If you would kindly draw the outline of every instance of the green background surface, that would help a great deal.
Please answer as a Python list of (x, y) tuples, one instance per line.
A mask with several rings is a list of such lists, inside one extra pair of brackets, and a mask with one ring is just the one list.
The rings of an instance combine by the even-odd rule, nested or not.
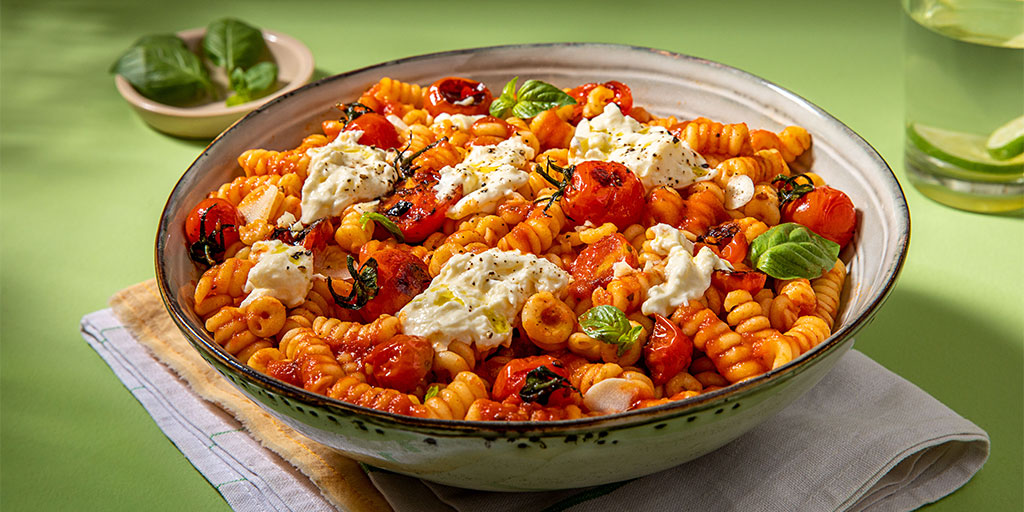
[(987, 430), (993, 443), (989, 462), (967, 485), (928, 510), (1020, 510), (1022, 503), (1022, 441), (1024, 377), (1024, 229), (1020, 218), (987, 216), (952, 210), (927, 200), (906, 183), (902, 160), (903, 69), (900, 6), (889, 0), (851, 2), (743, 1), (658, 3), (649, 1), (564, 3), (524, 1), (496, 3), (412, 2), (284, 2), (278, 1), (70, 2), (4, 0), (0, 8), (0, 146), (2, 226), (0, 305), (0, 406), (0, 510), (226, 510), (226, 503), (159, 430), (149, 416), (77, 332), (82, 315), (102, 308), (115, 291), (153, 276), (153, 243), (158, 217), (171, 188), (206, 143), (172, 138), (150, 130), (120, 98), (106, 69), (137, 36), (201, 26), (220, 16), (234, 15), (260, 27), (292, 34), (313, 49), (319, 71), (330, 74), (419, 53), (498, 44), (563, 41), (597, 41), (646, 46), (695, 55), (744, 69), (790, 89), (841, 119), (882, 153), (905, 186), (913, 226), (909, 258), (898, 285), (874, 322), (859, 334), (856, 347)]

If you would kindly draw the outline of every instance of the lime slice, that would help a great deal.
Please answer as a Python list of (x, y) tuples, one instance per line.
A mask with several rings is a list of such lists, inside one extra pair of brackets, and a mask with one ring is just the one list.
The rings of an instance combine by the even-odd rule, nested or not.
[(1015, 173), (1024, 171), (1024, 153), (1013, 158), (1004, 160), (998, 160), (992, 157), (986, 149), (986, 137), (976, 135), (950, 131), (915, 123), (909, 125), (907, 129), (907, 136), (923, 153), (968, 170), (992, 173)]
[(1021, 116), (996, 129), (990, 136), (986, 143), (986, 148), (991, 155), (997, 159), (1002, 160), (1009, 159), (1024, 153), (1024, 116)]

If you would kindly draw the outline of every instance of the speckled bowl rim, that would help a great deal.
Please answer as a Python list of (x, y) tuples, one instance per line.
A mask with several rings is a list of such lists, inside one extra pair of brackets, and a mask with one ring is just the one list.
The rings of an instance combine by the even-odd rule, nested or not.
[[(148, 98), (139, 93), (121, 74), (114, 77), (116, 88), (125, 101), (146, 111), (165, 116), (192, 119), (201, 119), (232, 115), (242, 115), (253, 110), (259, 105), (295, 91), (308, 82), (315, 70), (315, 62), (311, 50), (299, 40), (286, 34), (270, 30), (261, 30), (264, 40), (269, 43), (278, 44), (287, 48), (299, 57), (299, 71), (294, 78), (287, 83), (279, 90), (267, 96), (229, 107), (225, 106), (218, 108), (200, 109), (167, 105)], [(184, 39), (200, 36), (206, 32), (205, 26), (176, 32), (175, 34)]]
[(910, 234), (910, 217), (905, 196), (892, 170), (875, 149), (846, 125), (814, 104), (790, 91), (755, 75), (723, 64), (683, 54), (645, 47), (602, 43), (555, 43), (504, 45), (454, 50), (420, 55), (380, 63), (331, 76), (279, 96), (254, 110), (222, 133), (196, 159), (184, 175), (223, 137), (233, 130), (245, 129), (246, 119), (260, 115), (291, 96), (316, 87), (360, 73), (408, 62), (494, 50), (513, 49), (541, 50), (554, 47), (575, 47), (612, 48), (653, 53), (720, 69), (746, 80), (771, 88), (808, 108), (835, 126), (858, 144), (875, 163), (888, 183), (894, 201), (898, 258), (885, 269), (884, 284), (861, 314), (845, 324), (825, 341), (790, 363), (743, 382), (689, 399), (611, 415), (545, 422), (521, 421), (496, 422), (424, 419), (370, 409), (317, 394), (264, 375), (232, 357), (201, 327), (191, 323), (176, 301), (172, 300), (161, 259), (165, 251), (163, 234), (169, 230), (169, 209), (172, 198), (183, 193), (184, 176), (175, 186), (162, 213), (156, 241), (156, 278), (162, 299), (174, 321), (194, 346), (246, 378), (274, 392), (315, 406), (340, 409), (405, 429), (437, 435), (532, 433), (554, 434), (621, 426), (633, 426), (656, 422), (713, 408), (756, 392), (775, 381), (794, 376), (820, 358), (838, 348), (868, 323), (891, 293), (906, 260)]

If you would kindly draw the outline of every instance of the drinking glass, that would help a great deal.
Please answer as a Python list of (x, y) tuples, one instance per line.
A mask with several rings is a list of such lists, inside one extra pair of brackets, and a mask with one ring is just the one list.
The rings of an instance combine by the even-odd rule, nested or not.
[(992, 213), (1024, 211), (1024, 0), (902, 0), (904, 13), (906, 112), (905, 163), (909, 179), (920, 192), (934, 200), (964, 210)]

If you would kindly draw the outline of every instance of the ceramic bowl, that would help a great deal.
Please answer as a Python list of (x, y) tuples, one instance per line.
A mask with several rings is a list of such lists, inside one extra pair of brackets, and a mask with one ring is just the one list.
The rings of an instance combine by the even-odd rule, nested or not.
[[(854, 334), (871, 320), (891, 290), (903, 265), (909, 241), (909, 214), (903, 193), (888, 165), (864, 140), (830, 115), (796, 95), (751, 74), (713, 62), (659, 50), (603, 44), (554, 44), (481, 48), (413, 57), (329, 77), (284, 95), (259, 108), (217, 138), (188, 169), (171, 194), (161, 220), (156, 247), (156, 273), (166, 307), (186, 337), (206, 360), (247, 396), (294, 429), (357, 460), (386, 469), (450, 485), (487, 490), (519, 491), (580, 487), (628, 479), (663, 470), (711, 452), (770, 417), (816, 384), (854, 343)], [(514, 76), (542, 79), (560, 86), (615, 79), (630, 85), (637, 103), (657, 114), (691, 118), (703, 115), (722, 122), (738, 122), (775, 131), (792, 124), (804, 126), (814, 136), (813, 154), (803, 161), (833, 185), (849, 194), (859, 210), (858, 236), (842, 255), (850, 270), (835, 334), (792, 363), (740, 384), (683, 401), (610, 416), (547, 423), (525, 422), (496, 423), (415, 419), (367, 409), (317, 395), (267, 377), (238, 362), (215, 343), (192, 310), (193, 289), (199, 273), (187, 257), (181, 227), (190, 208), (211, 191), (240, 172), (235, 158), (247, 148), (285, 149), (296, 146), (304, 135), (317, 131), (322, 121), (335, 115), (334, 102), (353, 99), (383, 76), (425, 85), (450, 74), (482, 80), (496, 91)]]
[[(118, 91), (145, 122), (157, 130), (175, 136), (190, 138), (212, 138), (260, 105), (276, 97), (299, 88), (310, 80), (314, 71), (314, 61), (311, 51), (300, 41), (282, 33), (263, 30), (264, 39), (279, 69), (278, 82), (284, 84), (275, 93), (249, 102), (229, 107), (225, 105), (223, 100), (191, 107), (176, 107), (160, 103), (139, 94), (130, 83), (120, 75), (115, 75), (115, 83)], [(206, 28), (195, 28), (177, 33), (191, 50), (198, 50)], [(225, 77), (214, 74), (213, 80), (226, 84)]]

